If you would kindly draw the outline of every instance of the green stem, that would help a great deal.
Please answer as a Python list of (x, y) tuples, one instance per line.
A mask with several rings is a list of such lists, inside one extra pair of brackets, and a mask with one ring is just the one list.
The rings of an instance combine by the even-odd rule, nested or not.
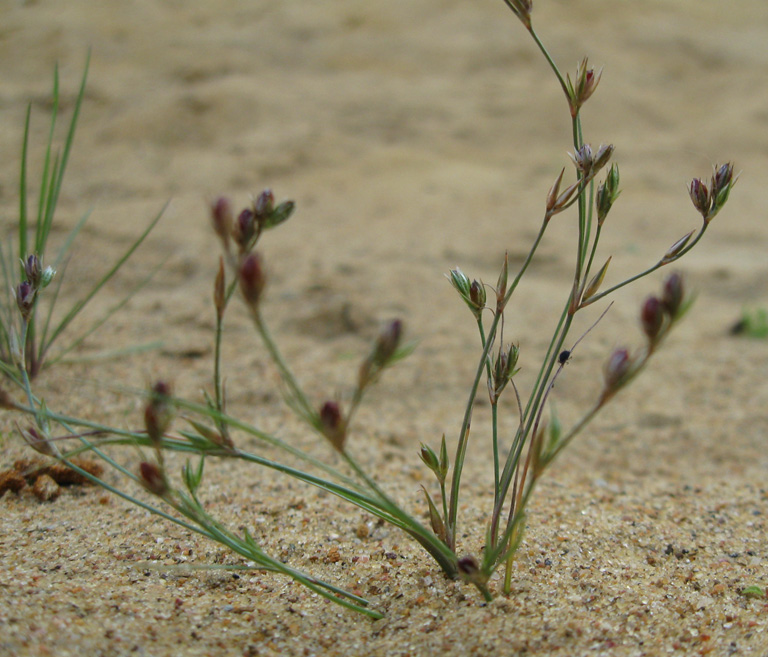
[[(499, 474), (499, 458), (498, 435), (498, 401), (492, 393), (490, 399), (492, 415), (492, 446), (494, 470), (494, 500), (498, 496)], [(486, 337), (482, 320), (482, 315), (478, 313), (477, 322), (482, 347), (485, 348), (486, 342)], [(486, 359), (486, 375), (489, 382), (493, 381), (492, 380), (491, 364), (490, 359)], [(503, 345), (500, 340), (499, 348), (503, 350)]]
[(494, 503), (498, 500), (499, 490), (500, 466), (498, 439), (498, 402), (494, 400), (491, 402), (492, 424), (492, 445), (493, 455), (494, 477)]
[(351, 455), (344, 451), (340, 453), (344, 459), (353, 470), (366, 484), (379, 499), (379, 504), (389, 513), (400, 521), (400, 526), (416, 540), (432, 555), (446, 575), (450, 577), (455, 577), (457, 573), (456, 555), (452, 549), (441, 540), (432, 532), (428, 530), (420, 523), (405, 512), (395, 503), (363, 469)]
[[(591, 213), (587, 213), (587, 204), (582, 190), (578, 191), (579, 233), (573, 286), (550, 343), (546, 355), (535, 382), (532, 394), (526, 406), (525, 417), (518, 430), (507, 458), (503, 472), (491, 519), (492, 535), (498, 529), (503, 504), (506, 498), (523, 449), (539, 415), (553, 369), (571, 326), (575, 307), (574, 295), (579, 293), (587, 247), (586, 240), (590, 234)], [(580, 119), (578, 113), (572, 119), (572, 129), (574, 146), (577, 150), (581, 147), (582, 139)], [(550, 64), (567, 95), (565, 83), (553, 61), (533, 30), (532, 35)]]
[(223, 331), (223, 311), (219, 312), (217, 309), (216, 316), (215, 338), (214, 349), (214, 389), (216, 410), (220, 412), (224, 412), (224, 399), (222, 390), (221, 371), (221, 350)]
[(698, 242), (702, 237), (708, 224), (704, 224), (700, 231), (688, 245), (673, 257), (669, 259), (663, 259), (645, 270), (593, 296), (583, 303), (581, 307), (585, 307), (611, 294), (621, 288), (642, 278), (667, 265), (677, 261), (689, 252)]
[(534, 29), (530, 26), (529, 32), (536, 44), (548, 63), (555, 75), (567, 99), (568, 99), (568, 91), (566, 82), (559, 69), (550, 55), (543, 43), (542, 43)]
[(291, 395), (291, 399), (299, 409), (301, 417), (311, 425), (310, 419), (315, 417), (316, 413), (282, 356), (268, 329), (258, 306), (250, 306), (251, 314), (258, 332), (261, 338)]
[[(274, 559), (253, 545), (239, 539), (219, 526), (210, 516), (199, 509), (200, 513), (194, 513), (190, 505), (174, 503), (172, 499), (162, 499), (176, 511), (191, 520), (194, 524), (186, 522), (138, 499), (120, 490), (88, 472), (65, 458), (62, 461), (75, 471), (101, 487), (133, 504), (180, 526), (224, 545), (247, 559), (252, 559), (268, 570), (285, 574), (319, 594), (342, 606), (377, 619), (384, 618), (382, 613), (367, 608), (368, 601), (342, 589), (292, 568)], [(88, 441), (83, 439), (84, 443), (108, 463), (136, 482), (136, 477), (114, 461)], [(72, 430), (63, 424), (68, 431)]]
[(447, 535), (449, 546), (455, 549), (457, 530), (457, 518), (459, 494), (461, 479), (468, 441), (473, 407), (483, 370), (487, 365), (488, 356), (496, 334), (504, 310), (521, 279), (531, 262), (540, 244), (548, 224), (549, 217), (545, 216), (537, 236), (524, 262), (495, 314), (487, 335), (485, 345), (481, 354), (466, 406), (459, 437), (454, 464), (451, 486), (447, 524)]

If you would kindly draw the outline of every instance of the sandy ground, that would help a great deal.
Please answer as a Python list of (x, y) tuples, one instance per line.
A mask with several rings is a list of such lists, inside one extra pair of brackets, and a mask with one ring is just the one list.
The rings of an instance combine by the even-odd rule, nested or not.
[[(273, 554), (365, 595), (387, 618), (374, 622), (336, 607), (278, 576), (173, 567), (241, 563), (218, 546), (92, 488), (68, 488), (56, 502), (40, 503), (28, 490), (0, 499), (0, 655), (550, 655), (768, 655), (768, 603), (740, 594), (747, 585), (768, 585), (765, 342), (728, 335), (743, 308), (768, 305), (767, 227), (762, 176), (768, 174), (768, 5), (763, 1), (659, 0), (635, 3), (595, 0), (535, 0), (535, 24), (559, 65), (570, 71), (584, 54), (605, 71), (599, 90), (583, 112), (587, 141), (615, 144), (624, 191), (606, 226), (600, 257), (614, 255), (608, 280), (615, 282), (656, 261), (673, 242), (699, 224), (684, 187), (693, 176), (707, 176), (713, 163), (732, 159), (742, 174), (731, 201), (701, 244), (679, 267), (698, 294), (696, 306), (642, 379), (601, 416), (552, 469), (536, 496), (509, 595), (486, 605), (470, 586), (444, 580), (434, 563), (404, 536), (303, 486), (238, 463), (210, 463), (204, 497), (211, 510), (237, 529), (249, 528)], [(349, 389), (357, 364), (383, 321), (399, 315), (420, 348), (379, 385), (355, 426), (354, 450), (409, 510), (424, 513), (419, 484), (431, 485), (417, 456), (419, 441), (455, 440), (478, 348), (472, 320), (442, 275), (452, 266), (494, 282), (505, 250), (517, 264), (535, 235), (546, 190), (567, 159), (570, 125), (561, 92), (520, 25), (500, 1), (419, 0), (294, 2), (229, 0), (201, 2), (0, 0), (0, 204), (4, 240), (16, 221), (19, 149), (25, 106), (33, 102), (32, 144), (42, 144), (53, 65), (59, 61), (65, 109), (69, 110), (88, 47), (93, 50), (87, 96), (57, 220), (63, 229), (94, 210), (68, 268), (65, 299), (74, 299), (169, 198), (172, 202), (156, 232), (83, 319), (96, 317), (155, 266), (165, 262), (155, 282), (84, 346), (79, 357), (159, 338), (162, 350), (104, 362), (77, 362), (46, 372), (36, 385), (53, 408), (126, 426), (140, 424), (140, 401), (115, 386), (141, 387), (157, 376), (172, 380), (178, 393), (198, 399), (210, 382), (213, 315), (210, 294), (218, 253), (206, 216), (206, 202), (222, 192), (241, 205), (266, 185), (299, 204), (295, 217), (263, 242), (271, 280), (265, 307), (282, 347), (317, 403)], [(574, 216), (562, 215), (550, 231), (511, 312), (507, 332), (521, 347), (520, 386), (526, 390), (569, 287)], [(314, 441), (284, 411), (271, 369), (240, 307), (232, 312), (225, 348), (231, 411), (311, 449)], [(556, 389), (563, 421), (574, 421), (600, 390), (600, 366), (615, 345), (642, 343), (636, 320), (640, 302), (662, 282), (658, 274), (619, 294), (613, 310), (578, 349)], [(477, 409), (461, 513), (463, 550), (478, 552), (491, 503), (487, 405)], [(1, 417), (0, 466), (25, 455), (8, 412)], [(121, 456), (134, 467), (136, 453)]]

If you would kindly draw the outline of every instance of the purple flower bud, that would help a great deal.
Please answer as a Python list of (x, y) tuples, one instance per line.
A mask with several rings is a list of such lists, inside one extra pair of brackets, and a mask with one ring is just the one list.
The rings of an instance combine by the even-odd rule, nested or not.
[(346, 435), (346, 424), (342, 415), (340, 407), (338, 403), (334, 401), (326, 401), (320, 409), (319, 418), (319, 427), (324, 436), (328, 439), (337, 451), (343, 452)]
[(398, 356), (403, 356), (402, 352), (398, 355), (398, 348), (402, 337), (403, 325), (401, 320), (397, 319), (389, 323), (377, 338), (372, 350), (361, 364), (358, 375), (358, 389), (362, 390), (376, 380), (384, 369)]
[(588, 68), (588, 59), (585, 57), (577, 69), (577, 80), (578, 84), (577, 93), (577, 98), (579, 106), (583, 105), (586, 101), (595, 91), (602, 75), (602, 69), (596, 72), (593, 68)]
[(641, 322), (643, 330), (651, 343), (653, 343), (657, 340), (664, 322), (665, 312), (665, 308), (661, 300), (654, 296), (650, 296), (644, 303), (641, 310)]
[(266, 189), (260, 193), (253, 203), (253, 209), (255, 220), (258, 224), (262, 225), (267, 221), (274, 210), (274, 195), (270, 189)]
[(705, 219), (708, 217), (711, 207), (711, 199), (709, 191), (707, 187), (700, 179), (697, 178), (692, 180), (689, 190), (690, 196), (695, 208)]
[(518, 371), (515, 369), (519, 356), (519, 348), (515, 344), (510, 344), (506, 351), (500, 349), (492, 371), (493, 387), (493, 397), (497, 400), (508, 383)]
[(221, 240), (226, 250), (228, 250), (230, 236), (233, 229), (233, 211), (229, 199), (223, 196), (216, 199), (211, 205), (211, 212), (212, 222), (214, 230)]
[(33, 285), (28, 281), (23, 281), (16, 287), (16, 302), (24, 321), (28, 321), (30, 317), (33, 308), (36, 295), (36, 291)]
[(710, 220), (717, 214), (727, 201), (731, 190), (736, 181), (733, 178), (733, 166), (730, 162), (719, 167), (715, 166), (715, 172), (712, 178), (712, 188), (711, 192), (712, 198), (712, 209), (707, 219)]
[(596, 89), (600, 81), (602, 74), (602, 69), (596, 72), (593, 68), (588, 68), (588, 59), (585, 57), (577, 67), (575, 78), (575, 82), (571, 81), (570, 75), (566, 75), (566, 84), (568, 100), (572, 116), (575, 117), (578, 113), (582, 105), (589, 99)]
[(733, 163), (727, 163), (719, 167), (715, 164), (715, 173), (712, 179), (712, 184), (713, 196), (717, 196), (721, 191), (731, 184), (733, 176)]
[(452, 285), (459, 293), (464, 301), (476, 317), (478, 318), (485, 304), (486, 295), (485, 290), (481, 283), (475, 280), (470, 283), (469, 279), (458, 267), (446, 275)]
[(600, 72), (596, 75), (593, 69), (587, 69), (584, 75), (584, 89), (594, 89), (595, 81), (599, 78)]
[(139, 466), (139, 475), (142, 485), (150, 492), (158, 496), (163, 497), (169, 490), (167, 481), (161, 469), (155, 464), (148, 462), (141, 462)]
[(265, 286), (266, 282), (266, 277), (262, 265), (260, 256), (256, 253), (250, 253), (243, 260), (238, 273), (239, 282), (241, 291), (246, 302), (253, 307), (257, 306)]
[(662, 304), (673, 320), (677, 317), (683, 305), (684, 296), (684, 290), (683, 277), (676, 272), (669, 275), (664, 281), (662, 295)]
[(339, 404), (333, 401), (327, 401), (322, 405), (320, 412), (320, 417), (323, 427), (329, 428), (333, 430), (337, 429), (341, 425), (342, 417)]
[(256, 233), (256, 225), (254, 217), (254, 213), (252, 209), (246, 208), (239, 214), (237, 219), (234, 224), (233, 231), (233, 238), (240, 248), (241, 252), (245, 251)]
[(588, 144), (584, 144), (570, 156), (577, 168), (585, 177), (591, 173), (594, 162), (594, 154), (590, 145)]
[(158, 381), (151, 388), (148, 401), (145, 407), (144, 415), (146, 432), (155, 446), (159, 446), (165, 433), (168, 429), (173, 418), (173, 410), (170, 403), (170, 397), (172, 394), (171, 388), (166, 382)]
[(482, 283), (474, 279), (470, 287), (470, 300), (477, 311), (476, 316), (484, 309), (486, 301), (486, 290)]
[(40, 287), (40, 285), (42, 274), (42, 265), (37, 255), (33, 254), (29, 255), (24, 263), (24, 267), (27, 281), (36, 289)]
[(166, 382), (162, 381), (158, 381), (153, 384), (151, 389), (151, 393), (154, 399), (158, 401), (167, 401), (167, 398), (172, 395), (172, 390), (171, 386)]
[(619, 348), (614, 351), (609, 358), (604, 367), (604, 371), (605, 391), (613, 393), (619, 389), (626, 381), (626, 377), (631, 371), (633, 359), (629, 352), (626, 348)]

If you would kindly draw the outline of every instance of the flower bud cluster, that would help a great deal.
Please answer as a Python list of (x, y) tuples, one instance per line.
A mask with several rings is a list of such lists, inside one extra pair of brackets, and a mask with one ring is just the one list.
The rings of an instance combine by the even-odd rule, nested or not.
[[(247, 303), (253, 307), (257, 306), (266, 282), (266, 278), (260, 257), (253, 250), (263, 231), (273, 228), (286, 221), (292, 214), (295, 208), (294, 201), (285, 201), (276, 205), (274, 195), (270, 189), (266, 189), (253, 199), (251, 205), (245, 208), (235, 217), (231, 202), (225, 197), (219, 197), (210, 206), (212, 224), (215, 232), (221, 241), (225, 251), (236, 264), (237, 275), (243, 295)], [(223, 314), (225, 299), (223, 294), (224, 280), (221, 274), (217, 279), (214, 295), (218, 314)], [(237, 259), (231, 255), (231, 242), (237, 246)]]
[(531, 22), (532, 0), (505, 0), (506, 3), (512, 11), (520, 20), (529, 31), (531, 28)]
[(355, 407), (362, 396), (363, 391), (370, 385), (375, 382), (383, 370), (403, 355), (404, 350), (400, 348), (403, 326), (401, 320), (396, 319), (387, 324), (378, 337), (370, 353), (362, 363), (358, 375), (357, 390), (355, 394), (355, 400), (345, 416), (339, 401), (327, 401), (320, 407), (319, 411), (311, 411), (306, 418), (318, 432), (324, 436), (338, 452), (343, 453), (345, 448), (349, 423)]
[(715, 165), (709, 188), (700, 178), (693, 179), (689, 187), (689, 193), (694, 206), (707, 224), (714, 218), (727, 201), (731, 190), (737, 179), (734, 175), (732, 162), (720, 166)]
[[(578, 175), (578, 180), (561, 192), (560, 190), (565, 170), (561, 170), (555, 181), (548, 192), (546, 200), (546, 216), (547, 220), (571, 206), (578, 197), (577, 191), (594, 178), (608, 163), (613, 155), (614, 145), (601, 145), (596, 154), (589, 144), (584, 144), (579, 148), (569, 155), (576, 168)], [(612, 164), (605, 181), (598, 187), (596, 199), (596, 206), (598, 218), (598, 224), (602, 225), (613, 204), (619, 195), (619, 171), (617, 165)]]
[(583, 179), (592, 179), (610, 160), (614, 151), (614, 145), (601, 145), (595, 154), (589, 144), (584, 144), (572, 154), (570, 156)]
[(664, 280), (661, 296), (649, 296), (640, 308), (640, 323), (648, 342), (647, 349), (639, 354), (631, 354), (627, 348), (618, 348), (610, 356), (603, 369), (604, 378), (603, 401), (613, 395), (636, 375), (672, 327), (685, 313), (690, 306), (691, 301), (686, 299), (682, 276), (678, 273), (673, 273)]
[(484, 285), (479, 281), (475, 279), (470, 282), (469, 278), (458, 268), (450, 271), (447, 277), (453, 286), (459, 293), (477, 320), (479, 320), (485, 307), (487, 295)]
[(218, 197), (210, 206), (213, 229), (221, 240), (227, 253), (230, 249), (230, 239), (234, 240), (241, 254), (250, 252), (263, 231), (273, 228), (287, 220), (292, 214), (295, 208), (295, 203), (289, 200), (276, 205), (273, 191), (266, 189), (253, 199), (250, 206), (244, 209), (235, 217), (231, 203), (226, 197)]
[(566, 92), (572, 117), (576, 117), (583, 104), (589, 99), (596, 89), (600, 81), (602, 74), (602, 69), (596, 71), (588, 66), (588, 60), (586, 57), (578, 64), (574, 80), (571, 80), (570, 75), (566, 74)]
[(420, 458), (424, 463), (435, 475), (440, 485), (444, 485), (446, 480), (449, 468), (449, 461), (446, 444), (445, 435), (442, 438), (440, 456), (438, 456), (433, 449), (424, 443), (421, 444), (420, 453)]
[(519, 349), (517, 345), (510, 344), (506, 350), (500, 349), (492, 370), (491, 377), (489, 381), (489, 390), (492, 403), (496, 403), (507, 384), (511, 381), (514, 376), (520, 369), (516, 367), (519, 356)]
[(18, 284), (13, 291), (17, 306), (24, 321), (28, 322), (32, 315), (39, 292), (50, 284), (56, 273), (52, 267), (43, 268), (41, 259), (36, 254), (30, 254), (22, 263), (25, 279)]
[(661, 297), (651, 296), (645, 301), (641, 309), (641, 325), (651, 347), (655, 346), (664, 336), (674, 322), (681, 318), (689, 305), (685, 298), (682, 276), (678, 273), (673, 273), (664, 281)]

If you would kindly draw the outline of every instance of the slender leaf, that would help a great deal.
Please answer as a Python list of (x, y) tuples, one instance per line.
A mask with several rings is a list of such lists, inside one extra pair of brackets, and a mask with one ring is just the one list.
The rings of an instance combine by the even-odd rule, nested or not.
[(84, 298), (75, 304), (73, 306), (57, 326), (50, 337), (45, 340), (46, 348), (61, 334), (85, 306), (116, 273), (141, 244), (159, 221), (168, 205), (168, 202), (147, 226), (140, 236), (136, 239), (122, 256), (113, 265), (110, 269), (93, 287)]
[[(27, 232), (28, 224), (27, 201), (27, 188), (28, 150), (29, 134), (31, 114), (31, 103), (27, 108), (23, 138), (20, 169), (19, 194), (19, 253), (22, 254), (26, 253), (27, 247)], [(8, 276), (5, 280), (10, 280)]]
[[(75, 339), (68, 343), (66, 347), (56, 355), (56, 357), (47, 361), (51, 365), (62, 360), (68, 354), (78, 347), (130, 301), (134, 296), (150, 282), (166, 262), (163, 261), (150, 271), (148, 275), (132, 288), (128, 292), (118, 303), (110, 307), (102, 317), (92, 323), (85, 332)], [(142, 345), (134, 346), (118, 350), (111, 350), (108, 357), (112, 358), (120, 354), (130, 354), (160, 346), (162, 341), (155, 341)], [(49, 346), (50, 342), (46, 343), (41, 338), (41, 349)], [(41, 353), (41, 361), (44, 354)], [(47, 326), (44, 335), (47, 333)]]

